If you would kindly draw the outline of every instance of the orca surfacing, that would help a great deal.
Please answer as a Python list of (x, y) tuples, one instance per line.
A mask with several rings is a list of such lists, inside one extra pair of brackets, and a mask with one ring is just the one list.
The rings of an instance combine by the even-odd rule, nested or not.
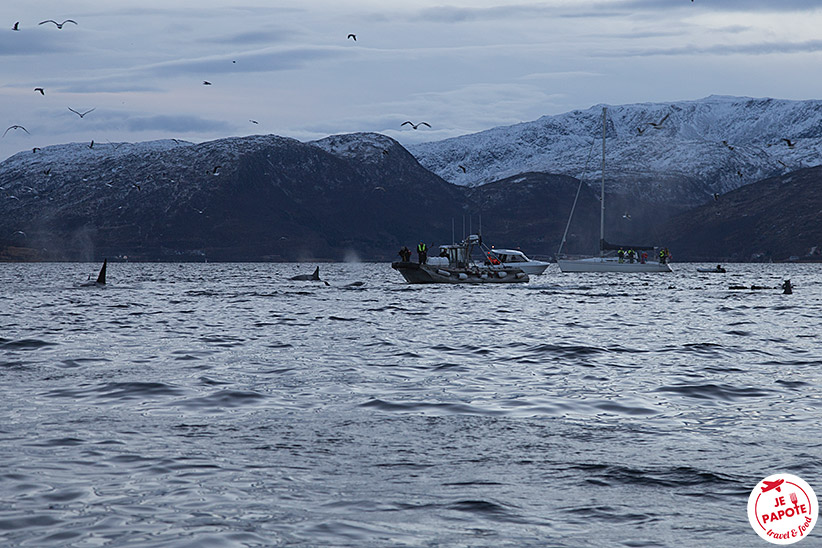
[(96, 281), (89, 281), (81, 285), (84, 287), (105, 286), (106, 282), (107, 259), (104, 259), (104, 262), (98, 275)]
[(311, 274), (306, 274), (294, 276), (290, 278), (290, 280), (299, 281), (321, 281), (319, 275), (319, 267), (316, 267), (315, 271)]

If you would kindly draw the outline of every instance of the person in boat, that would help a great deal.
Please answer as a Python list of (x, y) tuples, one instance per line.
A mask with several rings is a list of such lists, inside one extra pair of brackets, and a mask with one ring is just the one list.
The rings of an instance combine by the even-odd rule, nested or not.
[(645, 252), (643, 251), (641, 255), (640, 262), (641, 264), (645, 264), (647, 260), (648, 256), (647, 252)]
[(487, 259), (486, 264), (496, 265), (500, 265), (502, 263), (501, 262), (496, 256), (493, 252), (489, 251), (487, 254)]
[(625, 253), (623, 249), (621, 248), (620, 248), (617, 253), (619, 263), (623, 263), (624, 261), (624, 257)]
[(722, 265), (717, 265), (716, 267), (716, 271), (720, 273), (725, 273), (725, 269), (720, 266)]
[(632, 249), (629, 249), (627, 253), (629, 263), (634, 263), (635, 261), (636, 252)]
[(419, 260), (419, 264), (425, 264), (427, 261), (427, 246), (424, 242), (420, 242), (417, 247), (417, 251)]
[(406, 247), (408, 246), (404, 246), (399, 250), (398, 254), (400, 255), (402, 261), (405, 262), (410, 262), (411, 256), (411, 250)]

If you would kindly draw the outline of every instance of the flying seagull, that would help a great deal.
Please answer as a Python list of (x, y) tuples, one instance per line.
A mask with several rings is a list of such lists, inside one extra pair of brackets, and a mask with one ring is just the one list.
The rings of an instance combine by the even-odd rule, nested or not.
[(77, 25), (76, 21), (69, 19), (66, 20), (61, 23), (59, 23), (53, 20), (49, 19), (41, 22), (37, 25), (42, 25), (49, 22), (54, 23), (58, 29), (62, 29), (64, 24), (68, 22), (70, 22), (76, 25)]
[(467, 173), (467, 168), (462, 165), (457, 166), (464, 172), (462, 173)]
[(96, 107), (89, 110), (85, 112), (81, 113), (75, 110), (70, 107), (67, 107), (70, 111), (76, 114), (81, 118), (82, 118), (87, 114), (95, 110), (97, 108)]
[(208, 85), (212, 85), (212, 83), (208, 81), (203, 81), (203, 85), (210, 86)]
[(249, 121), (254, 124), (259, 124), (259, 122), (255, 120), (251, 119)]
[(352, 33), (350, 34), (348, 34), (347, 39), (352, 39), (356, 42), (357, 40), (356, 35)]
[(17, 22), (15, 22), (12, 28), (12, 30), (17, 31), (19, 31), (19, 21)]
[(660, 129), (662, 124), (665, 122), (670, 115), (670, 111), (658, 122), (657, 123), (651, 122), (650, 125), (656, 129)]
[(623, 218), (630, 220), (631, 220), (631, 216), (630, 213), (626, 212), (627, 213), (623, 214)]
[(720, 197), (719, 193), (714, 193), (713, 196), (714, 200), (717, 201), (719, 200), (719, 195)]
[(37, 87), (33, 90), (38, 92), (42, 95), (44, 95), (44, 89), (41, 87)]
[(414, 130), (418, 129), (419, 125), (424, 125), (430, 128), (432, 128), (430, 124), (426, 122), (420, 122), (416, 124), (415, 124), (410, 121), (406, 121), (401, 124), (401, 126), (407, 125), (405, 124), (411, 125)]
[(787, 142), (786, 143), (789, 148), (793, 148), (795, 144), (794, 142), (787, 138), (784, 138), (780, 140)]
[(20, 125), (12, 125), (6, 129), (3, 135), (4, 138), (7, 132), (13, 129), (21, 129), (27, 133), (28, 134), (30, 134), (26, 128)]

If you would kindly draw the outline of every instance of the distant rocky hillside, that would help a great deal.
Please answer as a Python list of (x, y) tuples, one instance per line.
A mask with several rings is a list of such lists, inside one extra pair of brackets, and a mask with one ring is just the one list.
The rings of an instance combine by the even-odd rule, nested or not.
[(814, 167), (767, 179), (732, 191), (704, 205), (672, 218), (658, 229), (661, 237), (674, 251), (676, 259), (699, 261), (782, 261), (787, 260), (822, 261), (822, 193), (822, 167)]
[[(712, 96), (701, 100), (666, 103), (646, 103), (608, 107), (606, 134), (606, 177), (609, 194), (620, 194), (678, 206), (693, 206), (711, 200), (714, 193), (722, 194), (753, 182), (822, 163), (822, 100), (795, 101)], [(602, 104), (590, 108), (440, 141), (414, 145), (408, 148), (424, 166), (449, 181), (459, 185), (474, 186), (500, 180), (526, 172), (543, 172), (582, 177), (592, 185), (599, 185), (601, 160)]]
[[(432, 242), (437, 234), (450, 233), (451, 219), (462, 214), (464, 203), (462, 191), (421, 167), (405, 149), (387, 136), (358, 134), (327, 139), (311, 144), (271, 135), (224, 139), (195, 145), (177, 141), (104, 145), (68, 144), (17, 154), (0, 165), (0, 247), (6, 258), (75, 259), (127, 256), (133, 259), (200, 260), (289, 260), (314, 258), (337, 260), (358, 254), (365, 257), (388, 259), (403, 244), (411, 245), (421, 237)], [(355, 158), (347, 146), (356, 148)]]
[[(580, 181), (567, 175), (527, 172), (487, 184), (471, 187), (451, 184), (421, 166), (407, 150), (385, 135), (360, 133), (332, 136), (309, 144), (273, 135), (223, 139), (199, 144), (172, 140), (133, 144), (67, 144), (17, 154), (0, 165), (0, 260), (92, 260), (124, 258), (131, 260), (257, 260), (393, 260), (400, 245), (414, 246), (420, 239), (434, 246), (463, 236), (463, 219), (474, 232), (481, 226), (485, 242), (498, 247), (520, 247), (531, 255), (554, 256), (562, 237)], [(611, 243), (668, 245), (678, 260), (785, 260), (792, 256), (813, 259), (822, 241), (818, 220), (821, 207), (819, 192), (822, 167), (799, 170), (723, 193), (692, 210), (638, 196), (611, 194), (606, 195), (606, 237)], [(599, 191), (583, 185), (564, 252), (594, 254), (599, 247)]]

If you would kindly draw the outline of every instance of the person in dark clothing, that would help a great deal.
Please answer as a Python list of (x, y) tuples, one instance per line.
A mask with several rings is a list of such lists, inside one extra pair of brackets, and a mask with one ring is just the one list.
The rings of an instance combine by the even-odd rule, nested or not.
[(411, 255), (411, 251), (407, 246), (403, 246), (398, 253), (401, 257), (401, 261), (406, 262), (410, 262)]
[(419, 264), (425, 264), (427, 261), (427, 246), (424, 242), (420, 242), (417, 247), (417, 251), (419, 259)]
[(618, 261), (619, 263), (623, 263), (624, 261), (624, 250), (620, 248), (617, 253), (618, 257)]

